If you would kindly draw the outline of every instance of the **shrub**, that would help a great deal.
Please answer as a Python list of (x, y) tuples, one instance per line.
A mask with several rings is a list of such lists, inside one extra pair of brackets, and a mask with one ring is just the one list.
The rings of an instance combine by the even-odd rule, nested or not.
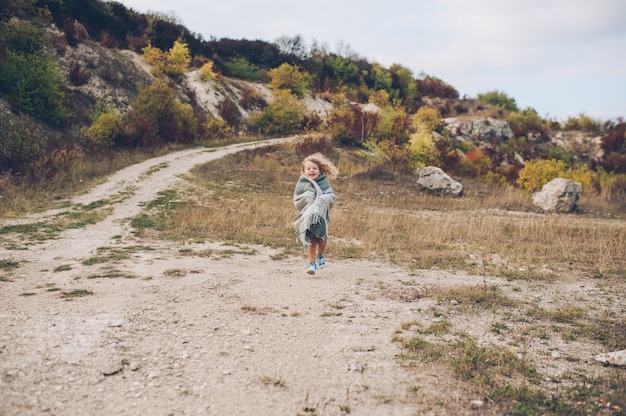
[(242, 116), (241, 112), (238, 107), (237, 104), (227, 97), (225, 97), (218, 103), (217, 108), (218, 114), (228, 125), (233, 127), (237, 127), (240, 123)]
[(230, 136), (234, 134), (234, 128), (228, 125), (222, 120), (216, 118), (210, 115), (205, 122), (204, 128), (208, 136), (214, 138), (224, 138)]
[(409, 129), (411, 122), (411, 116), (405, 111), (403, 107), (395, 107), (387, 106), (380, 111), (376, 125), (372, 135), (377, 141), (391, 141), (398, 145), (407, 143), (409, 140)]
[(626, 173), (626, 122), (621, 121), (613, 125), (609, 125), (606, 133), (601, 139), (601, 147), (604, 153), (601, 163), (602, 167), (609, 172), (620, 173)]
[(145, 146), (154, 145), (159, 143), (178, 142), (188, 143), (193, 142), (198, 131), (198, 121), (191, 106), (176, 99), (172, 90), (164, 81), (157, 80), (152, 84), (139, 90), (138, 96), (132, 104), (133, 110), (127, 117), (123, 126), (122, 133), (116, 142), (126, 146)]
[(562, 125), (563, 130), (578, 130), (585, 131), (593, 133), (599, 133), (601, 130), (601, 123), (595, 120), (584, 113), (580, 113), (577, 117), (568, 117)]
[(226, 75), (236, 78), (252, 81), (255, 81), (259, 79), (259, 70), (257, 66), (251, 63), (244, 58), (232, 58), (226, 62), (224, 66), (226, 70)]
[(417, 94), (421, 96), (425, 96), (447, 98), (455, 99), (459, 97), (459, 93), (455, 88), (435, 77), (430, 76), (426, 76), (421, 79), (415, 80)]
[(534, 162), (530, 161), (526, 163), (526, 165), (519, 173), (517, 184), (522, 188), (530, 192), (535, 192), (541, 189), (542, 186), (556, 178), (562, 178), (580, 182), (585, 192), (595, 192), (599, 187), (597, 175), (586, 166), (574, 166), (568, 167), (563, 161), (552, 159), (550, 160), (542, 160)]
[(526, 163), (525, 167), (520, 171), (517, 183), (520, 187), (532, 193), (540, 190), (543, 185), (563, 174), (566, 170), (566, 166), (564, 162), (553, 159), (551, 160), (542, 160), (534, 162), (530, 161)]
[(45, 148), (47, 139), (44, 133), (29, 117), (23, 116), (11, 117), (7, 114), (3, 114), (0, 118), (0, 172), (12, 170), (15, 173), (21, 172), (23, 165), (42, 154)]
[(266, 105), (265, 101), (259, 92), (248, 84), (242, 86), (240, 104), (244, 109), (249, 110), (255, 107), (262, 107)]
[(214, 71), (214, 65), (213, 61), (209, 61), (205, 63), (204, 63), (202, 67), (200, 69), (199, 76), (201, 80), (207, 82), (205, 81), (215, 80), (217, 75)]
[(409, 140), (411, 153), (415, 162), (420, 166), (431, 164), (439, 164), (440, 160), (436, 144), (432, 136), (432, 132), (437, 130), (441, 125), (441, 119), (437, 110), (423, 106), (412, 117), (411, 127), (414, 131)]
[(163, 75), (176, 79), (185, 73), (191, 61), (189, 49), (186, 43), (181, 40), (176, 40), (167, 53), (160, 50), (160, 49), (149, 44), (142, 49), (144, 58), (149, 64), (153, 65), (151, 72), (155, 77)]
[(116, 113), (110, 110), (101, 113), (95, 117), (93, 124), (87, 128), (85, 134), (88, 141), (91, 144), (99, 146), (109, 146), (114, 144), (116, 137), (120, 135), (122, 131), (122, 118)]
[(519, 109), (514, 98), (508, 96), (506, 93), (498, 91), (491, 91), (489, 92), (481, 93), (476, 96), (478, 100), (486, 103), (500, 107), (508, 111), (512, 111), (514, 112), (519, 111)]
[(280, 66), (269, 71), (270, 81), (271, 86), (275, 89), (283, 89), (288, 90), (301, 99), (310, 90), (311, 78), (307, 72), (301, 72), (299, 66), (293, 66), (287, 63), (280, 64)]
[(80, 86), (88, 83), (91, 77), (91, 72), (86, 68), (81, 68), (80, 62), (73, 62), (70, 66), (69, 73), (69, 77), (72, 84), (76, 86)]
[(341, 105), (335, 107), (329, 115), (327, 123), (331, 137), (339, 143), (350, 145), (361, 143), (363, 138), (361, 134), (361, 129), (358, 122), (360, 118), (360, 111), (354, 107), (347, 105)]
[(305, 120), (306, 108), (304, 104), (299, 101), (296, 96), (288, 91), (280, 90), (275, 92), (274, 100), (260, 113), (257, 113), (251, 116), (251, 124), (258, 129), (259, 132), (266, 134), (280, 134), (293, 132), (302, 129)]
[(7, 94), (10, 100), (15, 107), (43, 121), (58, 124), (62, 123), (68, 116), (69, 112), (63, 105), (64, 95), (62, 91), (63, 83), (58, 69), (52, 57), (45, 54), (43, 48), (48, 42), (44, 33), (26, 24), (18, 23), (9, 23), (0, 26), (0, 54), (3, 58), (0, 62), (0, 90)]
[(546, 131), (543, 120), (541, 118), (535, 110), (531, 108), (527, 108), (521, 111), (512, 111), (507, 115), (506, 120), (509, 124), (513, 132), (515, 137), (526, 136), (529, 134), (535, 134), (544, 135)]
[(0, 50), (11, 50), (20, 54), (34, 54), (41, 53), (44, 47), (49, 44), (50, 40), (48, 35), (43, 30), (32, 25), (19, 22), (15, 20), (0, 23)]

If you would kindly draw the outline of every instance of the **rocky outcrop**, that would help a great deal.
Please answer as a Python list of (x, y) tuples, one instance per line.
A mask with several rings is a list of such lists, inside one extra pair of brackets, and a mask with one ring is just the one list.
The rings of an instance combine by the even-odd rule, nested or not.
[(503, 142), (513, 137), (513, 132), (506, 121), (492, 118), (483, 118), (471, 119), (462, 121), (456, 118), (447, 118), (443, 120), (444, 124), (443, 132), (452, 138), (461, 141), (471, 142), (478, 146), (491, 147), (496, 144)]
[(457, 197), (461, 197), (463, 188), (462, 184), (454, 180), (441, 169), (441, 168), (429, 166), (418, 171), (418, 175), (419, 177), (417, 182), (420, 188), (430, 193), (433, 193), (439, 195)]
[(546, 211), (551, 211), (559, 213), (569, 213), (575, 210), (577, 206), (577, 202), (582, 192), (582, 187), (581, 183), (561, 178), (556, 178), (544, 185), (541, 191), (534, 194), (532, 198), (534, 204)]

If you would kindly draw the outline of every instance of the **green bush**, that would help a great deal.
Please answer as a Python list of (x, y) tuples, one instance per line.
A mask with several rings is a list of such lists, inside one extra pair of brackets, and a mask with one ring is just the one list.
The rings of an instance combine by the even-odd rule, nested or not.
[(4, 39), (0, 53), (0, 91), (8, 95), (10, 101), (18, 109), (43, 121), (55, 124), (61, 124), (70, 114), (63, 104), (64, 97), (62, 79), (54, 60), (43, 52), (43, 48), (45, 36), (31, 26), (24, 24), (4, 24), (1, 29)]
[(262, 112), (251, 115), (250, 123), (261, 133), (268, 134), (278, 134), (295, 132), (303, 128), (304, 122), (306, 118), (306, 108), (304, 104), (299, 101), (295, 95), (285, 90), (280, 90), (275, 93), (274, 100)]
[(258, 67), (250, 62), (244, 58), (232, 58), (224, 65), (228, 76), (229, 76), (250, 81), (254, 81), (258, 80), (260, 75)]
[(3, 114), (0, 118), (0, 172), (12, 170), (15, 173), (21, 172), (23, 165), (42, 154), (45, 148), (46, 141), (46, 137), (42, 130), (27, 116), (11, 117)]
[(491, 91), (489, 92), (481, 93), (477, 95), (477, 100), (493, 105), (498, 106), (508, 111), (519, 111), (519, 109), (514, 98), (508, 96), (506, 93), (498, 91)]

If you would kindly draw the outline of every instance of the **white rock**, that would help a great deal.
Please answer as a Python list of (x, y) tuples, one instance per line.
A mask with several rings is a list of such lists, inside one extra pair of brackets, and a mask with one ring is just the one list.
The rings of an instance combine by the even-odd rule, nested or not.
[(619, 350), (621, 351), (616, 351), (604, 354), (597, 355), (593, 358), (597, 361), (604, 363), (620, 366), (626, 366), (626, 350)]
[(483, 407), (484, 403), (482, 400), (472, 400), (470, 403), (470, 407), (473, 409), (475, 409)]

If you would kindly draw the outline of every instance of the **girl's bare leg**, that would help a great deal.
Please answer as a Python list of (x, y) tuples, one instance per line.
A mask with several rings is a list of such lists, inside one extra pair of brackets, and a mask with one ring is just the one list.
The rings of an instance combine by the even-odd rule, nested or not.
[(318, 245), (320, 241), (316, 238), (311, 238), (311, 243), (307, 248), (307, 253), (308, 261), (311, 263), (316, 261), (316, 254), (318, 249)]
[(322, 256), (324, 253), (327, 241), (322, 239), (319, 239), (318, 242), (317, 254), (318, 256)]

